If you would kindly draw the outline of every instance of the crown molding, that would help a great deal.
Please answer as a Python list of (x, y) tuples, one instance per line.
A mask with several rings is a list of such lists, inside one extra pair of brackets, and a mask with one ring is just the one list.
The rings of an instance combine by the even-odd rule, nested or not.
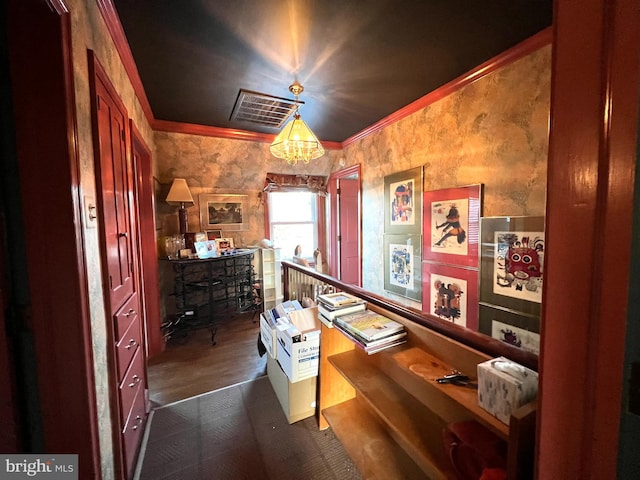
[(552, 39), (552, 26), (540, 32), (498, 55), (468, 72), (393, 113), (342, 142), (343, 148), (363, 139), (368, 136), (450, 95), (456, 91), (513, 62), (551, 43)]
[[(552, 39), (552, 26), (540, 32), (482, 64), (470, 71), (391, 114), (342, 142), (320, 141), (325, 149), (340, 150), (426, 107), (489, 74), (551, 43)], [(154, 117), (127, 40), (112, 0), (95, 0), (105, 22), (147, 119), (154, 130), (258, 142), (272, 142), (276, 135), (258, 133), (241, 130), (159, 120)]]
[(118, 15), (112, 0), (96, 0), (97, 5), (121, 60), (148, 122), (152, 124), (155, 119), (143, 85), (129, 45)]

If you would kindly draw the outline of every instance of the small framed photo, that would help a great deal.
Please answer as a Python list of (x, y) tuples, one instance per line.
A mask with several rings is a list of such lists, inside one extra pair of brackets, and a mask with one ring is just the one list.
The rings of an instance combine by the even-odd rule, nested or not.
[(482, 184), (473, 185), (425, 192), (423, 196), (424, 219), (423, 252), (423, 259), (443, 263), (478, 268), (479, 260), (479, 224), (482, 211)]
[(233, 194), (199, 194), (200, 217), (201, 227), (203, 231), (219, 230), (233, 231), (248, 230), (247, 205), (247, 195)]
[(413, 234), (420, 235), (422, 231), (422, 200), (423, 176), (423, 166), (392, 174), (384, 177), (384, 233), (389, 234)]
[(197, 255), (200, 259), (216, 257), (218, 255), (216, 246), (215, 241), (205, 240), (207, 241), (199, 241), (194, 243), (194, 247)]
[(518, 313), (490, 305), (479, 304), (479, 331), (503, 342), (530, 352), (535, 354), (539, 354), (540, 344), (540, 321), (538, 317)]
[(447, 321), (478, 331), (478, 279), (479, 273), (477, 269), (472, 269), (456, 266), (437, 264), (423, 261), (422, 266), (423, 295), (422, 300), (422, 307), (423, 311)]
[(481, 219), (481, 275), (480, 302), (539, 317), (541, 308), (544, 267), (545, 237), (544, 232), (544, 217), (530, 217), (485, 217)]
[(223, 237), (221, 238), (217, 238), (214, 240), (218, 254), (234, 250), (234, 242), (233, 238), (227, 237)]
[(406, 235), (384, 234), (384, 289), (419, 302), (422, 298), (421, 265), (421, 235)]

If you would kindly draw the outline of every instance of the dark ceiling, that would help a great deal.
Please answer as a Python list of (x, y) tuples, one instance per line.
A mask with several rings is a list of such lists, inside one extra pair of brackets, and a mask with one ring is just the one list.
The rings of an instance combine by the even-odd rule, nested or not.
[(341, 142), (405, 106), (551, 25), (552, 19), (552, 0), (184, 0), (180, 1), (112, 0), (119, 15), (155, 119), (272, 134), (280, 130), (230, 119), (240, 89), (293, 99), (287, 88), (296, 77), (303, 85), (301, 116), (321, 140)]

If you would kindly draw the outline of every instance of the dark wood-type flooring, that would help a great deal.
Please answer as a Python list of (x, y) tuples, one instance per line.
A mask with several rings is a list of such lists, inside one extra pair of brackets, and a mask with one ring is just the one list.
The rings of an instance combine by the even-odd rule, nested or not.
[(165, 351), (151, 359), (148, 364), (148, 378), (150, 397), (153, 407), (164, 405), (180, 400), (266, 375), (266, 356), (259, 357), (257, 342), (259, 329), (258, 316), (249, 313), (234, 316), (218, 323), (215, 338), (216, 344), (212, 345), (210, 331), (206, 328), (192, 331), (183, 339), (168, 342)]
[(252, 314), (237, 315), (217, 325), (216, 345), (212, 345), (210, 332), (206, 329), (193, 331), (182, 341), (169, 343), (165, 351), (148, 362), (148, 376), (152, 409), (139, 458), (135, 480), (293, 480), (312, 479), (335, 480), (359, 480), (363, 478), (330, 428), (320, 432), (315, 416), (289, 425), (266, 374), (266, 354), (260, 357), (257, 347), (259, 324), (254, 322)]

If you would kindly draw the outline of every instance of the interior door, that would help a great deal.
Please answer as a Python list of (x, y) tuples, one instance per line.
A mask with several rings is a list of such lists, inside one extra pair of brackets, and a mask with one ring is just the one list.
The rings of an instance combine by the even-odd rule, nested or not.
[(342, 178), (338, 180), (338, 203), (337, 208), (338, 212), (339, 230), (338, 242), (340, 279), (344, 282), (361, 286), (360, 237), (360, 219), (359, 196), (359, 180), (350, 178)]

